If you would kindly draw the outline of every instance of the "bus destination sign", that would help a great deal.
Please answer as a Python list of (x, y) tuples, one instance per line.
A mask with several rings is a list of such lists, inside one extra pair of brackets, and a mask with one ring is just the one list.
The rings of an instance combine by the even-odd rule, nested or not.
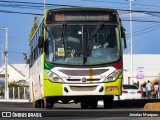
[(59, 14), (55, 14), (55, 21), (100, 21), (98, 20), (105, 21), (110, 21), (109, 15), (86, 15), (88, 14), (84, 15), (69, 15)]
[(48, 13), (47, 16), (47, 21), (48, 23), (57, 22), (77, 22), (81, 21), (86, 22), (84, 21), (88, 22), (90, 21), (95, 22), (93, 21), (97, 22), (96, 21), (113, 22), (117, 22), (117, 18), (116, 13), (112, 11), (104, 12), (105, 11), (101, 12), (93, 12), (95, 11), (89, 12), (84, 12), (86, 11), (82, 12), (83, 11), (79, 12), (54, 12), (52, 11)]

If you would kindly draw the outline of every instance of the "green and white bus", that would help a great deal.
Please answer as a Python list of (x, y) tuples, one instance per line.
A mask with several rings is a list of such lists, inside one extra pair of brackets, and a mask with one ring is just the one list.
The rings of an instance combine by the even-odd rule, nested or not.
[(123, 50), (122, 46), (126, 47), (126, 43), (124, 29), (122, 26), (121, 21), (118, 14), (116, 10), (112, 9), (100, 8), (74, 7), (72, 8), (63, 8), (51, 9), (47, 10), (44, 16), (43, 20), (37, 29), (30, 43), (30, 81), (32, 96), (33, 105), (37, 108), (54, 108), (54, 103), (58, 103), (60, 102), (66, 104), (71, 102), (80, 103), (81, 108), (97, 108), (97, 104), (99, 100), (104, 100), (104, 108), (112, 108), (113, 96), (116, 95), (121, 95), (122, 91), (123, 66), (123, 62), (122, 58)]

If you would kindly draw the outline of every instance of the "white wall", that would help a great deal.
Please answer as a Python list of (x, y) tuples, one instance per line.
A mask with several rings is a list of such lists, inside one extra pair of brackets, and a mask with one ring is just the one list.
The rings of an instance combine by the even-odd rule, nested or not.
[(24, 80), (25, 78), (25, 76), (24, 76), (14, 69), (8, 65), (8, 72), (9, 76), (8, 77), (8, 81), (15, 81)]
[[(29, 68), (25, 66), (27, 65), (23, 64), (18, 64), (20, 65), (16, 64), (17, 65), (13, 64), (8, 64), (8, 69), (7, 67), (8, 73), (9, 77), (8, 75), (8, 80), (9, 82), (12, 81), (26, 80), (28, 77), (27, 77), (29, 74)], [(0, 74), (5, 74), (5, 68), (4, 70), (5, 66), (4, 65), (2, 69), (1, 67), (2, 72)]]
[[(145, 81), (158, 79), (158, 76), (160, 72), (160, 55), (142, 54), (134, 54), (132, 58), (133, 58), (133, 78), (134, 79), (130, 80), (130, 84), (133, 84), (133, 82), (141, 81), (139, 82), (143, 83)], [(131, 74), (131, 55), (127, 54), (124, 54), (123, 57), (123, 64), (124, 72), (123, 76), (124, 78), (123, 83), (125, 84), (129, 84), (129, 79), (132, 75)], [(144, 78), (142, 79), (136, 79), (136, 77), (138, 73), (137, 68), (140, 67), (144, 67), (143, 70)]]

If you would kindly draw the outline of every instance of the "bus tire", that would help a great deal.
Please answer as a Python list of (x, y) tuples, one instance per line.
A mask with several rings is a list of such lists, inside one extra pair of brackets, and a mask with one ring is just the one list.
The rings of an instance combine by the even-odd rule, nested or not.
[(41, 102), (42, 101), (38, 100), (36, 102), (35, 100), (34, 107), (37, 108), (41, 108)]
[(94, 101), (90, 101), (90, 108), (93, 109), (97, 109), (98, 106), (97, 101), (98, 100), (92, 100)]
[(52, 100), (50, 99), (45, 99), (44, 101), (44, 105), (46, 109), (54, 108), (53, 107), (54, 105)]
[(89, 102), (87, 101), (81, 101), (81, 108), (84, 109), (88, 109), (89, 107)]
[(45, 100), (41, 100), (41, 108), (45, 108), (44, 101)]
[(104, 99), (104, 108), (107, 109), (112, 108), (113, 100), (113, 95), (107, 95), (109, 96), (105, 96)]

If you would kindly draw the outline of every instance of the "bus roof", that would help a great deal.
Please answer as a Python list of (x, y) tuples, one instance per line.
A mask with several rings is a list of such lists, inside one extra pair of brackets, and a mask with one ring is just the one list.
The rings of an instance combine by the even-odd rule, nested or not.
[(76, 22), (80, 21), (89, 22), (93, 21), (92, 22), (96, 21), (98, 22), (102, 21), (107, 22), (118, 22), (119, 17), (118, 12), (114, 9), (104, 8), (88, 7), (69, 7), (65, 8), (61, 8), (51, 9), (47, 10), (46, 14), (45, 15), (46, 21), (47, 23), (58, 22), (73, 22), (78, 21)]
[(64, 7), (62, 8), (48, 9), (46, 13), (50, 12), (51, 11), (79, 11), (83, 10), (88, 11), (110, 11), (114, 12), (118, 14), (117, 10), (116, 9), (108, 8), (92, 7)]
[[(118, 14), (117, 10), (109, 8), (105, 8), (95, 7), (63, 7), (61, 8), (49, 9), (46, 11), (45, 18), (49, 12), (74, 12), (72, 11), (77, 12), (83, 11), (86, 12), (94, 12), (92, 13), (96, 12), (97, 12), (97, 13), (101, 11), (102, 12), (114, 12), (118, 18)], [(40, 24), (35, 31), (34, 35), (32, 37), (30, 43), (29, 41), (29, 46), (31, 44), (33, 37), (34, 39), (35, 34), (39, 28), (43, 23), (43, 19), (44, 20), (43, 18)]]

